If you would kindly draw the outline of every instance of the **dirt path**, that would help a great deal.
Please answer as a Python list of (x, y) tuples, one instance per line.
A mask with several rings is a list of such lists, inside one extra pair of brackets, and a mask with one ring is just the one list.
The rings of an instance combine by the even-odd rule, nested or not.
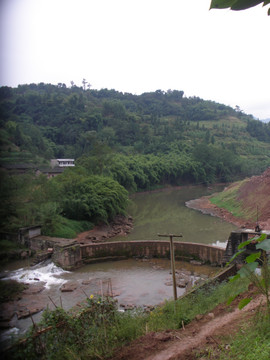
[[(176, 331), (168, 331), (157, 333), (150, 333), (136, 340), (129, 346), (120, 350), (111, 360), (185, 360), (198, 359), (198, 353), (202, 356), (206, 349), (210, 347), (217, 348), (221, 345), (221, 339), (236, 332), (244, 319), (247, 319), (255, 313), (255, 309), (261, 304), (263, 300), (262, 296), (258, 295), (242, 310), (238, 309), (237, 304), (243, 296), (243, 294), (229, 306), (222, 304), (218, 306), (209, 314), (202, 316), (198, 316), (198, 319), (193, 321), (183, 329)], [(250, 291), (254, 296), (254, 288)]]

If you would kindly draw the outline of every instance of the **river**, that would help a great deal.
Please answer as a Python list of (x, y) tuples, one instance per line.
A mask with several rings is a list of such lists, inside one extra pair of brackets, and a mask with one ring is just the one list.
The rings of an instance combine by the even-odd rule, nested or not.
[[(45, 283), (45, 288), (41, 293), (42, 300), (53, 310), (54, 306), (49, 297), (59, 306), (68, 309), (86, 297), (99, 290), (102, 282), (104, 291), (106, 281), (110, 279), (114, 293), (117, 293), (118, 304), (135, 304), (136, 306), (155, 305), (173, 296), (172, 286), (167, 285), (171, 278), (169, 260), (157, 259), (146, 261), (130, 259), (116, 262), (109, 262), (87, 265), (73, 272), (66, 272), (51, 263), (39, 264), (35, 268), (27, 267), (27, 263), (19, 262), (8, 266), (5, 271), (6, 278), (10, 278), (29, 283)], [(164, 189), (160, 191), (138, 193), (131, 197), (128, 213), (134, 218), (134, 230), (126, 237), (117, 238), (112, 240), (138, 240), (159, 239), (157, 233), (183, 234), (182, 241), (212, 244), (224, 247), (231, 231), (235, 229), (234, 225), (225, 222), (218, 218), (187, 208), (185, 202), (223, 189), (223, 186), (215, 186), (211, 190), (205, 187), (189, 186), (178, 188)], [(193, 281), (203, 275), (212, 275), (216, 270), (208, 266), (196, 266), (183, 262), (176, 262), (176, 269), (187, 269), (191, 272)], [(31, 318), (19, 320), (13, 318), (12, 323), (13, 327), (11, 331), (21, 333), (31, 325)], [(72, 293), (63, 293), (59, 290), (63, 284), (73, 281), (77, 287)], [(34, 321), (38, 321), (41, 316), (41, 312), (33, 316)], [(178, 289), (178, 297), (184, 293), (185, 289)], [(4, 334), (3, 338), (11, 332)]]
[(213, 244), (224, 247), (231, 231), (236, 229), (236, 226), (219, 218), (203, 214), (200, 212), (186, 207), (185, 203), (189, 200), (195, 199), (223, 190), (224, 185), (216, 185), (210, 189), (204, 186), (185, 186), (178, 188), (168, 188), (161, 191), (155, 191), (143, 193), (138, 193), (131, 197), (131, 201), (128, 211), (132, 216), (134, 220), (134, 229), (128, 236), (115, 238), (115, 240), (149, 240), (158, 239), (157, 234), (182, 234), (184, 238), (177, 238), (181, 241), (209, 244)]

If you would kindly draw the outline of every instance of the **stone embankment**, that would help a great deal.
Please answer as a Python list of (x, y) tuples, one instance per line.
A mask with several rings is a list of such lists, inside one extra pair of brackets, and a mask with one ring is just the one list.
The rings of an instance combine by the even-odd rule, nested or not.
[(94, 229), (78, 234), (76, 241), (81, 244), (85, 244), (102, 242), (107, 240), (116, 236), (124, 236), (130, 233), (133, 227), (133, 220), (131, 216), (126, 217), (118, 214), (110, 224), (103, 224), (95, 227)]

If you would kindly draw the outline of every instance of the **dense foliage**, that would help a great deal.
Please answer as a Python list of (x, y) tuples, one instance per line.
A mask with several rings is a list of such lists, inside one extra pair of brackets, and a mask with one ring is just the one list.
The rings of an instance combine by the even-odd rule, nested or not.
[[(49, 235), (53, 235), (63, 237), (75, 237), (77, 233), (90, 229), (93, 225), (102, 222), (109, 222), (116, 214), (124, 214), (128, 199), (128, 193), (119, 183), (110, 178), (95, 176), (88, 176), (79, 167), (73, 170), (65, 171), (62, 175), (49, 180), (43, 175), (37, 176), (30, 174), (17, 176), (15, 175), (11, 176), (5, 173), (1, 175), (0, 210), (1, 220), (0, 225), (1, 229), (6, 231), (15, 230), (20, 227), (41, 224), (43, 233)], [(73, 219), (73, 221), (68, 221), (68, 219)], [(80, 223), (75, 222), (80, 219)]]
[(239, 109), (194, 97), (188, 98), (179, 90), (158, 91), (136, 95), (106, 89), (98, 90), (87, 89), (73, 85), (69, 88), (64, 84), (54, 85), (42, 83), (38, 84), (21, 85), (16, 88), (0, 87), (1, 165), (6, 168), (11, 165), (16, 168), (18, 164), (31, 164), (33, 172), (37, 169), (45, 173), (51, 158), (76, 158), (76, 168), (48, 182), (43, 176), (35, 178), (34, 173), (19, 178), (11, 177), (5, 173), (1, 191), (2, 217), (4, 224), (21, 225), (28, 225), (38, 221), (48, 230), (56, 228), (61, 216), (75, 220), (85, 220), (94, 223), (109, 221), (118, 213), (123, 213), (127, 202), (127, 194), (124, 189), (132, 192), (168, 184), (177, 185), (189, 183), (211, 183), (217, 181), (230, 181), (260, 173), (270, 165), (269, 124), (264, 124), (245, 114)]

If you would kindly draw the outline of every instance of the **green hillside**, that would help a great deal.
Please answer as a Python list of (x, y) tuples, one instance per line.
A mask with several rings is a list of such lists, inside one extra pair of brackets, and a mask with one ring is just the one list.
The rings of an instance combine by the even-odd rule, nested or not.
[[(208, 173), (201, 181), (231, 180), (239, 177), (262, 172), (270, 163), (270, 125), (254, 120), (251, 115), (246, 115), (227, 106), (195, 97), (186, 98), (183, 91), (158, 91), (151, 93), (145, 93), (139, 96), (107, 89), (97, 90), (85, 90), (75, 86), (68, 88), (63, 84), (54, 85), (42, 84), (21, 85), (16, 88), (0, 87), (1, 123), (1, 164), (29, 162), (42, 164), (53, 158), (74, 158), (78, 160), (81, 156), (90, 155), (96, 156), (98, 152), (104, 159), (106, 154), (141, 155), (154, 155), (158, 157), (170, 154), (180, 154), (200, 163)], [(220, 158), (226, 152), (226, 160)]]
[[(211, 101), (206, 101), (197, 97), (186, 98), (183, 91), (173, 90), (152, 92), (136, 95), (106, 89), (98, 90), (85, 89), (75, 86), (67, 88), (65, 84), (54, 85), (42, 83), (38, 84), (21, 85), (16, 88), (0, 87), (1, 153), (2, 178), (4, 185), (1, 197), (5, 226), (9, 220), (12, 224), (25, 225), (39, 221), (47, 224), (47, 230), (54, 226), (51, 222), (54, 213), (78, 221), (89, 221), (93, 223), (108, 221), (117, 213), (125, 213), (127, 191), (132, 192), (161, 186), (165, 184), (178, 185), (190, 183), (196, 184), (238, 180), (251, 175), (262, 173), (270, 164), (270, 124), (264, 124), (239, 110)], [(35, 179), (30, 174), (24, 181), (15, 179), (4, 169), (11, 165), (27, 164), (31, 170), (48, 168), (51, 158), (75, 158), (76, 167), (53, 181)], [(47, 194), (47, 198), (40, 195), (39, 191)]]

